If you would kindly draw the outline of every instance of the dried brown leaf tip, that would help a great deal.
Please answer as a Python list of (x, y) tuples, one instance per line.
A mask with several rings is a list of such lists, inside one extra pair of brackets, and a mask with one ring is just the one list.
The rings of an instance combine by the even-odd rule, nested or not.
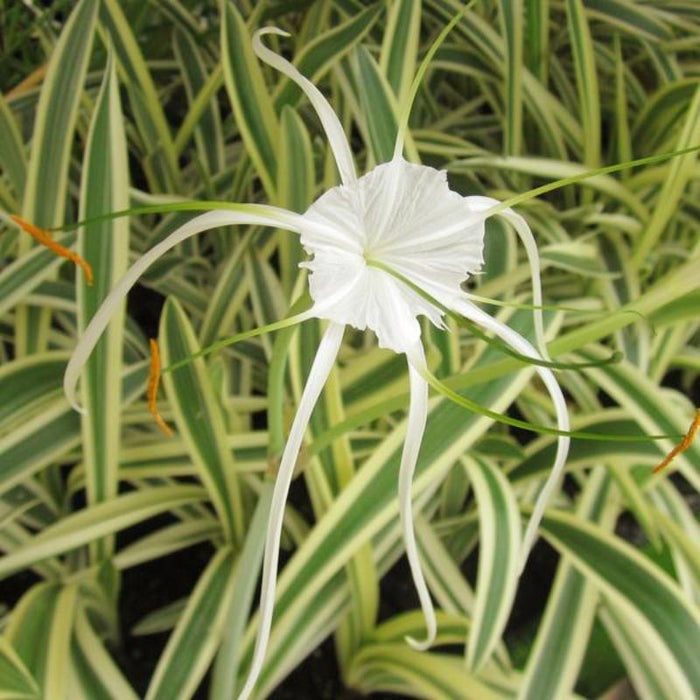
[(697, 408), (695, 416), (686, 434), (678, 445), (676, 445), (660, 463), (654, 468), (653, 472), (656, 473), (664, 469), (676, 456), (689, 448), (694, 441), (700, 428), (700, 408)]
[(91, 266), (86, 260), (76, 253), (54, 240), (51, 234), (48, 230), (40, 228), (28, 222), (16, 215), (11, 215), (11, 219), (23, 230), (34, 238), (39, 243), (57, 255), (66, 258), (81, 268), (85, 275), (87, 285), (93, 285), (93, 275)]
[(164, 420), (158, 410), (157, 403), (157, 397), (161, 374), (161, 364), (159, 347), (156, 339), (151, 338), (150, 341), (151, 360), (149, 378), (147, 388), (148, 407), (158, 426), (171, 438), (174, 433)]

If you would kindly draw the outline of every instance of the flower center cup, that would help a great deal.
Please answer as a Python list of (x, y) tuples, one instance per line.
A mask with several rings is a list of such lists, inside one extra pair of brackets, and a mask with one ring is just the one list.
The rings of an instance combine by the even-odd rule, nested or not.
[(326, 192), (308, 209), (304, 217), (319, 225), (301, 232), (301, 243), (313, 259), (303, 264), (309, 271), (310, 292), (317, 316), (362, 330), (370, 329), (377, 335), (379, 346), (406, 353), (421, 338), (417, 315), (427, 316), (437, 327), (442, 327), (442, 311), (394, 277), (368, 263), (379, 262), (411, 280), (443, 305), (452, 308), (457, 300), (466, 300), (461, 284), (472, 274), (479, 272), (483, 263), (484, 222), (477, 218), (467, 199), (449, 189), (446, 173), (427, 166), (412, 164), (400, 158), (378, 166), (352, 183), (338, 186)]

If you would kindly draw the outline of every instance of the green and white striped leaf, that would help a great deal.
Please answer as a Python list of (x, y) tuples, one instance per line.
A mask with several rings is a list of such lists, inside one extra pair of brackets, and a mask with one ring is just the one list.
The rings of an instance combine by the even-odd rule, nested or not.
[(603, 601), (599, 612), (599, 616), (624, 665), (634, 689), (638, 696), (646, 700), (666, 700), (670, 697), (668, 693), (668, 688), (673, 686), (672, 680), (668, 678), (665, 667), (656, 663), (649, 663), (649, 650), (648, 641), (639, 634), (639, 630), (621, 614)]
[(15, 360), (0, 366), (0, 392), (5, 400), (0, 403), (0, 435), (4, 435), (22, 423), (38, 406), (59, 395), (62, 389), (62, 373), (68, 358), (68, 353), (53, 351)]
[(421, 23), (421, 0), (397, 0), (391, 4), (384, 32), (380, 56), (379, 66), (393, 92), (398, 104), (403, 104), (407, 98), (416, 69)]
[(700, 685), (700, 672), (695, 651), (700, 645), (700, 613), (675, 582), (631, 546), (572, 515), (550, 511), (542, 523), (543, 534), (558, 550), (570, 558), (575, 567), (594, 583), (611, 608), (625, 620), (645, 642), (645, 648), (654, 648), (654, 663), (662, 669), (669, 685), (665, 689), (669, 697), (691, 699)]
[(25, 150), (16, 120), (3, 96), (0, 93), (0, 133), (4, 135), (0, 140), (0, 167), (7, 177), (13, 188), (17, 200), (21, 201), (23, 196), (27, 173), (27, 161)]
[(4, 637), (0, 637), (0, 700), (27, 700), (40, 698), (38, 685), (19, 656)]
[[(215, 93), (207, 102), (205, 107), (202, 111), (197, 125), (194, 130), (194, 137), (200, 162), (205, 172), (210, 176), (220, 172), (224, 167), (224, 143), (220, 116)], [(183, 80), (191, 110), (200, 91), (207, 89), (209, 80), (201, 53), (189, 32), (176, 32), (173, 39), (174, 50), (183, 75)]]
[(71, 639), (73, 635), (73, 628), (78, 600), (78, 582), (65, 583), (60, 589), (49, 625), (45, 630), (47, 649), (47, 655), (43, 686), (45, 697), (56, 698), (62, 698), (67, 696), (68, 682), (68, 675), (65, 670), (70, 666), (71, 646)]
[(567, 21), (576, 74), (576, 81), (583, 132), (583, 162), (590, 168), (598, 167), (600, 163), (601, 117), (600, 112), (598, 80), (593, 43), (582, 0), (566, 0)]
[(26, 593), (15, 607), (6, 631), (7, 638), (37, 682), (41, 689), (41, 697), (66, 697), (67, 677), (66, 670), (69, 664), (70, 646), (77, 595), (77, 584), (58, 585), (59, 584), (37, 584)]
[[(63, 224), (66, 200), (71, 147), (86, 73), (91, 52), (99, 4), (98, 0), (81, 0), (69, 17), (52, 54), (37, 108), (22, 208), (22, 216), (33, 224), (43, 227), (52, 227)], [(16, 355), (21, 356), (45, 347), (49, 328), (49, 316), (47, 312), (32, 308), (21, 307), (17, 309), (16, 330)], [(19, 240), (20, 255), (26, 254), (32, 246), (29, 237), (23, 235)], [(42, 280), (43, 276), (34, 276), (25, 288), (32, 288)]]
[[(31, 250), (0, 270), (0, 314), (3, 314), (25, 301), (28, 295), (39, 286), (48, 278), (53, 277), (58, 269), (65, 261), (44, 247), (35, 246)], [(66, 247), (72, 247), (76, 239), (76, 232), (69, 232), (56, 236), (55, 240), (60, 244)]]
[(159, 514), (189, 503), (200, 501), (205, 498), (205, 492), (200, 487), (188, 485), (156, 487), (119, 496), (109, 501), (92, 506), (67, 516), (45, 529), (20, 548), (7, 554), (0, 558), (0, 578), (5, 577), (32, 564), (77, 548), (104, 536), (113, 534), (123, 529)]
[(367, 49), (362, 46), (356, 50), (357, 64), (358, 68), (356, 77), (360, 101), (362, 105), (374, 162), (381, 163), (392, 160), (398, 127), (397, 118), (397, 104), (391, 88), (376, 62)]
[(368, 693), (380, 691), (395, 692), (402, 690), (411, 689), (411, 694), (434, 700), (454, 700), (458, 698), (471, 698), (483, 700), (493, 700), (497, 698), (508, 697), (510, 693), (498, 692), (465, 670), (459, 659), (452, 655), (415, 651), (402, 642), (398, 643), (370, 644), (366, 646), (356, 655), (350, 674), (352, 685), (361, 692)]
[[(633, 258), (637, 265), (641, 265), (647, 255), (660, 238), (664, 230), (675, 214), (681, 198), (692, 176), (697, 160), (697, 153), (693, 152), (676, 158), (667, 165), (668, 174), (659, 193), (657, 206), (654, 207), (652, 216), (637, 242)], [(688, 108), (683, 128), (674, 148), (681, 149), (700, 144), (700, 87), (698, 87)]]
[(465, 460), (467, 472), (475, 493), (479, 517), (479, 567), (471, 628), (467, 644), (467, 667), (472, 671), (483, 665), (492, 653), (504, 630), (516, 591), (520, 571), (521, 545), (521, 519), (515, 496), (506, 477), (492, 462), (486, 459)]
[[(574, 568), (568, 560), (564, 559), (559, 564), (554, 584), (548, 598), (547, 606), (525, 669), (523, 680), (518, 692), (519, 700), (538, 700), (542, 698), (568, 697), (574, 686), (585, 654), (599, 599), (595, 587), (585, 576)], [(586, 521), (601, 523), (605, 529), (609, 529), (617, 513), (617, 505), (610, 497), (610, 483), (603, 468), (599, 467), (588, 482), (577, 511), (577, 516)]]
[(240, 313), (244, 302), (249, 292), (248, 278), (245, 273), (244, 257), (254, 239), (254, 234), (251, 230), (240, 236), (240, 240), (235, 243), (218, 273), (216, 285), (210, 296), (206, 311), (199, 332), (199, 338), (202, 346), (208, 345), (232, 332), (235, 327), (234, 320)]
[(34, 125), (22, 214), (26, 219), (39, 226), (50, 227), (62, 224), (65, 208), (70, 152), (86, 73), (91, 52), (99, 4), (98, 0), (80, 0), (68, 19), (53, 51), (41, 91)]
[[(280, 150), (281, 157), (278, 172), (278, 182), (279, 204), (292, 211), (302, 212), (306, 210), (313, 200), (315, 189), (315, 178), (313, 153), (307, 129), (296, 111), (288, 106), (284, 106), (281, 115)], [(303, 258), (303, 251), (298, 238), (285, 232), (280, 232), (279, 250), (280, 262), (280, 275), (283, 289), (287, 298), (292, 298), (293, 289), (299, 275), (299, 264)]]
[(266, 531), (274, 484), (266, 481), (258, 498), (255, 512), (251, 520), (244, 544), (236, 563), (234, 589), (225, 618), (221, 644), (213, 667), (210, 696), (212, 700), (227, 700), (235, 695), (243, 635), (256, 591), (263, 556)]
[[(120, 430), (122, 345), (125, 307), (123, 303), (114, 310), (111, 322), (98, 342), (86, 365), (81, 381), (82, 403), (89, 413), (82, 417), (82, 440), (88, 503), (105, 501), (116, 496)], [(105, 78), (98, 97), (86, 145), (81, 192), (80, 219), (89, 219), (109, 212), (123, 210), (129, 207), (127, 147), (114, 60), (110, 53), (105, 73)], [(79, 229), (77, 246), (78, 252), (92, 267), (95, 284), (88, 286), (83, 274), (78, 278), (78, 315), (80, 330), (84, 329), (118, 279), (126, 272), (129, 244), (128, 218), (119, 218), (85, 225)], [(107, 542), (99, 547), (104, 555), (112, 546)]]
[(506, 61), (504, 65), (505, 97), (504, 151), (506, 155), (519, 155), (522, 147), (522, 122), (523, 118), (522, 83), (523, 53), (524, 9), (522, 0), (499, 0), (500, 21), (503, 32)]
[(106, 699), (117, 698), (125, 700), (136, 700), (138, 697), (105, 647), (102, 641), (91, 625), (87, 615), (83, 610), (78, 610), (75, 622), (75, 638), (72, 648), (72, 671), (71, 678), (78, 687), (71, 687), (70, 697), (80, 696), (93, 699)]
[(231, 0), (222, 0), (221, 41), (221, 52), (225, 83), (237, 125), (248, 153), (271, 201), (276, 202), (276, 180), (277, 164), (276, 145), (278, 141), (278, 124), (266, 89), (260, 64), (252, 50), (250, 33), (240, 13)]
[(195, 586), (159, 661), (146, 694), (147, 700), (169, 699), (175, 697), (192, 697), (215, 654), (224, 633), (224, 626), (234, 589), (234, 582), (237, 569), (234, 554), (230, 548), (224, 546), (215, 554)]
[(673, 33), (665, 19), (661, 6), (646, 5), (637, 3), (632, 0), (586, 0), (585, 7), (587, 15), (604, 21), (632, 35), (645, 37), (652, 40), (659, 40), (670, 39)]
[[(234, 543), (242, 542), (245, 521), (239, 483), (231, 453), (226, 444), (226, 431), (224, 418), (203, 359), (199, 358), (174, 371), (165, 373), (164, 383), (178, 430), (186, 444), (191, 458), (203, 483), (206, 487), (227, 536)], [(166, 366), (188, 358), (200, 349), (191, 325), (179, 303), (170, 297), (162, 312), (159, 336), (163, 361)]]
[[(10, 401), (9, 406), (17, 409), (17, 421), (12, 415), (8, 419), (8, 431), (0, 437), (0, 463), (3, 467), (0, 477), (0, 492), (4, 492), (33, 474), (68, 454), (80, 442), (81, 434), (80, 416), (71, 408), (59, 389), (64, 367), (63, 354), (43, 353), (35, 357), (45, 359), (34, 362), (29, 358), (8, 364), (8, 368), (17, 369), (17, 382), (4, 378), (0, 380), (0, 386), (18, 390), (17, 403)], [(126, 404), (142, 391), (148, 370), (142, 365), (131, 365), (122, 376), (121, 394)], [(33, 387), (24, 384), (25, 380), (31, 381), (31, 367), (37, 367), (37, 386)], [(45, 387), (45, 393), (40, 396), (33, 389)], [(8, 372), (6, 376), (14, 378), (15, 372)]]
[[(382, 8), (378, 3), (351, 15), (348, 20), (310, 39), (300, 50), (294, 61), (295, 65), (304, 76), (316, 83), (342, 58), (348, 53), (364, 38), (380, 15)], [(280, 83), (274, 99), (275, 109), (278, 113), (286, 106), (295, 107), (302, 98), (302, 92), (295, 84), (285, 77)]]
[[(643, 371), (624, 360), (614, 365), (598, 368), (584, 370), (596, 383), (599, 387), (608, 393), (637, 420), (642, 429), (652, 434), (684, 435), (692, 418), (690, 414), (686, 417), (676, 401), (659, 401), (659, 387), (645, 375)], [(690, 445), (687, 451), (677, 456), (674, 463), (685, 477), (697, 488), (700, 484), (700, 446), (696, 443)], [(581, 355), (590, 358), (601, 358), (605, 351), (598, 347), (593, 347)], [(674, 445), (672, 440), (664, 440), (657, 443), (662, 452), (668, 452)], [(651, 471), (642, 481), (642, 484), (652, 478)]]
[(180, 180), (179, 168), (173, 142), (158, 92), (151, 76), (145, 59), (121, 3), (116, 0), (102, 0), (100, 12), (100, 26), (103, 33), (105, 44), (111, 45), (118, 60), (118, 68), (128, 92), (132, 109), (141, 139), (140, 145), (143, 150), (141, 163), (154, 193), (178, 191)]

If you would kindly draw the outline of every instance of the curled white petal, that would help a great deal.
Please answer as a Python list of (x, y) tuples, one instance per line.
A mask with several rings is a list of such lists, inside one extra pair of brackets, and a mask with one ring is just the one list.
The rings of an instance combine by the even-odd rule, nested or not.
[[(559, 436), (555, 458), (550, 474), (537, 499), (523, 538), (521, 569), (523, 568), (530, 550), (536, 538), (538, 528), (548, 501), (559, 482), (568, 455), (570, 440), (569, 436)], [(462, 302), (455, 305), (454, 310), (486, 329), (494, 333), (518, 352), (534, 359), (542, 359), (541, 355), (528, 341), (515, 331), (489, 315), (469, 302)], [(558, 430), (570, 431), (570, 422), (565, 397), (552, 371), (548, 368), (540, 366), (534, 367), (548, 390), (556, 411)]]
[(231, 225), (254, 224), (300, 231), (303, 221), (301, 216), (283, 209), (261, 205), (247, 206), (247, 211), (220, 210), (208, 212), (196, 217), (179, 228), (141, 257), (124, 275), (105, 298), (102, 304), (89, 323), (70, 359), (65, 372), (63, 385), (65, 394), (72, 407), (79, 412), (84, 413), (77, 400), (76, 391), (77, 384), (81, 371), (103, 332), (126, 295), (151, 264), (175, 246), (190, 237), (209, 229)]
[(274, 27), (266, 27), (255, 32), (252, 42), (253, 49), (258, 57), (294, 81), (304, 92), (316, 111), (321, 122), (334, 155), (343, 184), (350, 184), (356, 180), (356, 175), (350, 147), (339, 119), (326, 99), (318, 88), (298, 71), (296, 67), (288, 61), (263, 45), (261, 37), (267, 34), (273, 34), (287, 37), (289, 33)]
[[(535, 336), (538, 349), (545, 360), (550, 360), (547, 350), (544, 329), (542, 307), (542, 293), (540, 271), (540, 260), (537, 245), (531, 230), (526, 220), (520, 215), (509, 208), (499, 213), (514, 228), (524, 247), (527, 255), (531, 273), (533, 304), (536, 308), (533, 311), (535, 327)], [(501, 202), (492, 198), (480, 196), (473, 196), (465, 198), (477, 210), (486, 211)]]
[(410, 400), (406, 434), (400, 465), (398, 490), (400, 515), (406, 552), (415, 588), (417, 592), (427, 628), (426, 639), (421, 642), (407, 635), (406, 640), (410, 646), (417, 650), (424, 651), (433, 644), (437, 631), (436, 615), (422, 569), (415, 537), (411, 497), (411, 490), (413, 477), (424, 433), (427, 418), (428, 396), (428, 385), (422, 376), (421, 371), (426, 364), (422, 348), (419, 342), (408, 356), (410, 388)]
[(285, 506), (296, 462), (306, 428), (313, 410), (335, 360), (342, 338), (344, 326), (337, 324), (330, 324), (322, 339), (307, 380), (300, 401), (281, 460), (273, 493), (265, 544), (259, 612), (259, 627), (248, 677), (237, 700), (247, 700), (252, 692), (263, 665), (270, 634), (276, 587), (276, 580), (279, 556), (279, 550)]

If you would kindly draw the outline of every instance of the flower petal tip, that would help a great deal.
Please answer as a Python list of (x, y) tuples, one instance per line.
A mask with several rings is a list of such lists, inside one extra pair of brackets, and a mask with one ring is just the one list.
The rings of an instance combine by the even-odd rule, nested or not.
[(69, 396), (68, 399), (69, 404), (73, 410), (80, 414), (85, 416), (88, 415), (88, 410), (84, 407), (79, 404), (75, 399)]
[(435, 633), (430, 633), (427, 638), (423, 641), (419, 641), (408, 635), (407, 634), (404, 638), (407, 644), (414, 650), (423, 652), (428, 650), (431, 647), (435, 640)]
[(254, 34), (254, 39), (259, 39), (259, 37), (269, 34), (276, 35), (284, 37), (290, 37), (292, 34), (280, 28), (273, 26), (268, 26), (258, 29)]

